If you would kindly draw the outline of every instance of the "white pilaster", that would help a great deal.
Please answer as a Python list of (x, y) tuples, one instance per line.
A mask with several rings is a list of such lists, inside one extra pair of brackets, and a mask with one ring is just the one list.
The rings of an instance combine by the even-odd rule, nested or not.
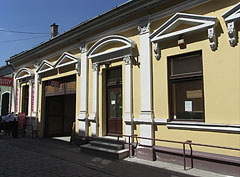
[(17, 85), (17, 81), (15, 77), (15, 73), (13, 76), (13, 91), (12, 95), (13, 93), (12, 99), (12, 103), (11, 108), (12, 106), (12, 112), (16, 112), (16, 97), (17, 87), (16, 89)]
[(92, 125), (91, 130), (92, 136), (98, 136), (98, 71), (99, 67), (97, 63), (93, 63), (92, 65), (93, 73), (93, 87), (92, 104), (92, 112), (89, 118), (90, 121), (92, 121)]
[[(123, 59), (125, 62), (125, 110), (124, 114), (125, 128), (125, 135), (133, 135), (133, 125), (132, 108), (132, 60), (131, 56), (127, 56)], [(128, 139), (127, 140), (128, 142)]]
[(28, 106), (28, 116), (32, 116), (32, 83), (33, 85), (32, 80), (29, 80), (29, 93)]
[(17, 113), (20, 113), (20, 100), (21, 92), (20, 94), (21, 89), (21, 85), (20, 82), (18, 82), (17, 87), (17, 95), (18, 93), (17, 100)]
[(87, 45), (84, 45), (80, 47), (81, 53), (81, 69), (80, 73), (81, 73), (80, 77), (81, 81), (80, 88), (80, 110), (78, 118), (79, 122), (78, 121), (79, 132), (79, 136), (88, 136), (88, 97), (88, 66), (87, 49)]
[[(152, 74), (151, 47), (151, 43), (149, 38), (150, 34), (150, 23), (147, 23), (137, 27), (140, 33), (140, 58), (141, 68), (140, 66), (141, 72), (141, 104), (140, 123), (140, 136), (142, 137), (153, 138), (152, 119), (153, 119), (152, 102)], [(140, 139), (140, 143), (146, 145), (152, 145), (152, 140), (148, 140)]]
[(34, 105), (33, 110), (33, 117), (34, 115), (37, 119), (38, 107), (37, 109), (38, 105), (38, 84), (39, 74), (35, 71), (37, 70), (37, 66), (35, 66), (35, 70), (34, 85), (34, 103), (33, 107)]

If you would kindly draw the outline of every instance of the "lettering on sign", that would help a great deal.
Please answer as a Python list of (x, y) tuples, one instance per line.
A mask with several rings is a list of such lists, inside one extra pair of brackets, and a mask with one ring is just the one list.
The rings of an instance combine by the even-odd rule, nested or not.
[(0, 85), (3, 86), (11, 86), (12, 88), (13, 81), (12, 77), (0, 77)]

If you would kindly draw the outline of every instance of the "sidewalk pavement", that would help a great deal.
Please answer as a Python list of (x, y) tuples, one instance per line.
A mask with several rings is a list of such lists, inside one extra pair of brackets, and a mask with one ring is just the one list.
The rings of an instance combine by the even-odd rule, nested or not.
[(135, 158), (127, 158), (124, 160), (114, 160), (101, 157), (90, 154), (81, 153), (80, 148), (69, 143), (69, 138), (63, 138), (49, 139), (37, 138), (33, 139), (27, 138), (21, 138), (13, 139), (9, 137), (0, 135), (0, 160), (1, 164), (0, 169), (0, 176), (83, 176), (106, 177), (110, 176), (119, 177), (157, 177), (161, 176), (166, 177), (196, 176), (213, 177), (211, 176), (221, 177), (226, 176), (205, 171), (194, 169), (184, 171), (182, 166), (175, 165), (157, 161), (153, 162), (142, 160)]

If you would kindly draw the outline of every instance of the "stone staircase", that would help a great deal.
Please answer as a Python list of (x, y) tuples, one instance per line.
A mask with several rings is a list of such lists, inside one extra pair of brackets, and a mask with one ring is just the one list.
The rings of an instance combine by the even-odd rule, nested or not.
[(120, 140), (119, 141), (111, 139), (105, 138), (95, 138), (89, 142), (89, 144), (82, 145), (80, 146), (81, 152), (84, 152), (89, 153), (114, 159), (123, 159), (127, 157), (129, 153), (129, 150), (124, 148), (124, 141)]

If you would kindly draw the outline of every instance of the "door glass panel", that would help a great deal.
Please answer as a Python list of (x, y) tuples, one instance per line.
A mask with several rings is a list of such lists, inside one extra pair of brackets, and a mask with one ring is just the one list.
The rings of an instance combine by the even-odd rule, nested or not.
[(110, 94), (110, 118), (115, 118), (116, 116), (116, 96), (113, 89), (112, 91), (111, 89)]
[(120, 89), (118, 89), (119, 91), (116, 95), (117, 110), (117, 116), (118, 118), (122, 118), (122, 90)]

